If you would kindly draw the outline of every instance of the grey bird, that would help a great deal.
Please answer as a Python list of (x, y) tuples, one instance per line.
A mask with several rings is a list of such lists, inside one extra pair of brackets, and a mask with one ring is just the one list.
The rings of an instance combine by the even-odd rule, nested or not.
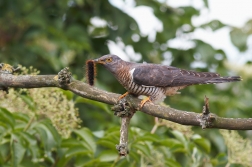
[(144, 95), (148, 97), (148, 98), (141, 101), (141, 107), (148, 101), (156, 103), (162, 102), (167, 96), (171, 96), (179, 93), (177, 91), (191, 85), (208, 84), (212, 84), (230, 82), (241, 81), (241, 77), (239, 76), (221, 77), (218, 73), (206, 72), (198, 72), (187, 70), (165, 65), (157, 64), (144, 63), (144, 64), (129, 62), (123, 60), (116, 55), (108, 54), (94, 60), (95, 63), (101, 64), (113, 74), (120, 83), (120, 84), (128, 91), (119, 98), (124, 98), (127, 94), (132, 94), (137, 96)]

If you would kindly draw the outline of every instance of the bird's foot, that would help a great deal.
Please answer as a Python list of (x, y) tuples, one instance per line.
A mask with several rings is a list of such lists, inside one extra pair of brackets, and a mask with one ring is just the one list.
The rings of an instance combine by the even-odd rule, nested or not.
[(128, 92), (125, 93), (119, 97), (119, 100), (123, 99), (125, 97), (130, 93)]
[(143, 107), (146, 102), (152, 102), (150, 98), (150, 97), (147, 98), (142, 100), (140, 104), (140, 109)]

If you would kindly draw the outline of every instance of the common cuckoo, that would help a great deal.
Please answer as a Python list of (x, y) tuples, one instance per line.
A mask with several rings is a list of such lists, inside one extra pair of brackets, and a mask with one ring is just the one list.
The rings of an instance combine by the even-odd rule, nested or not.
[(120, 83), (127, 91), (121, 98), (128, 94), (132, 94), (137, 96), (144, 95), (148, 97), (148, 98), (141, 101), (141, 108), (145, 102), (150, 101), (156, 103), (162, 102), (166, 96), (171, 96), (179, 93), (177, 91), (191, 85), (206, 84), (214, 84), (219, 83), (240, 81), (241, 80), (240, 76), (221, 77), (218, 73), (206, 72), (198, 72), (176, 68), (171, 66), (157, 64), (143, 63), (144, 64), (128, 62), (124, 61), (115, 55), (109, 54), (94, 60), (95, 63), (102, 64), (113, 74)]

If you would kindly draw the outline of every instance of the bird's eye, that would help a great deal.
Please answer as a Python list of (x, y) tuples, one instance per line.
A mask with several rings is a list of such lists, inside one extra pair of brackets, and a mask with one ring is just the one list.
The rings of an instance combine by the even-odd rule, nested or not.
[(108, 58), (107, 57), (106, 62), (112, 62), (112, 58)]

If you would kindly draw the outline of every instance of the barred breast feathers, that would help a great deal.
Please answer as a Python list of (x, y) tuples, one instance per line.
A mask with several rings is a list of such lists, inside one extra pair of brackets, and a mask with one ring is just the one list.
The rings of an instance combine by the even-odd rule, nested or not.
[[(130, 77), (130, 79), (128, 87), (127, 87), (129, 92), (130, 92), (137, 95), (141, 95), (150, 96), (152, 102), (157, 103), (162, 102), (165, 98), (165, 88), (152, 86), (140, 85), (139, 85), (134, 82), (134, 78), (133, 74), (135, 70), (135, 68), (134, 68), (129, 71)], [(146, 77), (148, 77), (147, 75)]]

